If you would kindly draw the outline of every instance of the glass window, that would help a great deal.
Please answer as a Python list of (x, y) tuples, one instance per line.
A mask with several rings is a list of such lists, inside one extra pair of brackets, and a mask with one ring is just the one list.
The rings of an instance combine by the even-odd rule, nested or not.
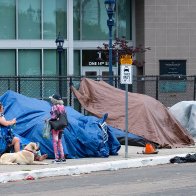
[(55, 50), (44, 50), (44, 70), (43, 75), (59, 75), (66, 76), (67, 74), (67, 63), (66, 65), (67, 59), (67, 52), (65, 49), (61, 54), (61, 67), (59, 67), (59, 55), (57, 51)]
[[(56, 50), (44, 50), (44, 57), (43, 55), (44, 61), (44, 68), (43, 75), (48, 76), (56, 76), (57, 74), (57, 61)], [(43, 81), (43, 85), (44, 97), (48, 98), (50, 95), (57, 91), (59, 84), (58, 80), (53, 78), (50, 78)]]
[(82, 40), (103, 40), (108, 39), (108, 33), (107, 20), (107, 15), (104, 2), (103, 0), (90, 0), (92, 1), (86, 0), (81, 1), (79, 0), (75, 0), (74, 3), (74, 19), (73, 17), (74, 23), (74, 39), (77, 40), (81, 39)]
[[(18, 53), (18, 71), (19, 76), (40, 76), (41, 74), (41, 50), (19, 50)], [(40, 79), (38, 78), (30, 78), (32, 79), (26, 78), (21, 78), (20, 83), (20, 93), (24, 94), (31, 97), (40, 97), (40, 89), (42, 88)]]
[[(54, 76), (56, 77), (51, 77), (45, 80), (44, 79), (43, 85), (44, 97), (47, 97), (52, 94), (56, 92), (58, 92), (64, 97), (66, 96), (67, 90), (67, 77), (66, 79), (67, 73), (67, 63), (66, 65), (67, 59), (67, 52), (65, 49), (61, 54), (61, 68), (59, 67), (60, 63), (59, 59), (59, 55), (56, 50), (44, 50), (44, 71), (43, 75), (46, 76), (51, 75), (49, 76)], [(58, 77), (58, 76), (63, 76), (60, 80)]]
[(59, 32), (65, 37), (63, 38), (67, 38), (67, 1), (65, 0), (55, 0), (57, 1), (51, 0), (43, 0), (43, 35), (44, 39), (55, 39)]
[(18, 69), (19, 75), (34, 75), (38, 76), (41, 75), (41, 50), (19, 50), (18, 57)]
[(56, 50), (44, 50), (44, 70), (43, 74), (46, 75), (56, 75), (57, 73), (57, 63), (56, 63), (57, 61)]
[(80, 40), (80, 20), (81, 16), (80, 9), (80, 5), (81, 1), (80, 0), (76, 0), (74, 1), (73, 2), (73, 32), (74, 40)]
[(1, 69), (0, 74), (2, 76), (11, 76), (15, 75), (15, 63), (16, 65), (15, 59), (16, 61), (15, 54), (15, 50), (0, 50), (0, 71)]
[(80, 62), (80, 51), (77, 50), (77, 52), (75, 49), (74, 54), (74, 76), (80, 76), (81, 75)]
[[(74, 40), (104, 40), (108, 39), (109, 35), (109, 30), (107, 24), (108, 17), (104, 2), (103, 0), (82, 0), (84, 1), (78, 0), (74, 0), (73, 14), (74, 28)], [(132, 39), (131, 34), (132, 16), (132, 12), (131, 14), (132, 6), (131, 8), (132, 1), (128, 0), (122, 0), (120, 1), (115, 1), (117, 2), (117, 6), (116, 11), (114, 14), (114, 22), (113, 33), (112, 31), (113, 38), (117, 36), (120, 37), (125, 36), (127, 40)]]
[(0, 3), (0, 39), (15, 39), (15, 35), (16, 23), (15, 24), (16, 7), (15, 0), (1, 0)]
[(19, 24), (18, 31), (19, 31), (18, 34), (19, 39), (40, 39), (41, 37), (41, 1), (39, 0), (22, 0), (18, 1), (18, 26)]
[(132, 31), (131, 27), (132, 23), (132, 15), (131, 13), (132, 9), (131, 7), (132, 1), (128, 0), (121, 0), (118, 4), (117, 8), (118, 10), (118, 20), (117, 18), (118, 22), (118, 37), (120, 37), (125, 36), (127, 40), (131, 40), (132, 38)]

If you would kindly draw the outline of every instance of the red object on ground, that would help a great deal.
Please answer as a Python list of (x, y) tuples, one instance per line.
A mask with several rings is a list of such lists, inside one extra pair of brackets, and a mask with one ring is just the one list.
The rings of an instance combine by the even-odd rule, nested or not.
[(29, 175), (24, 179), (29, 180), (35, 180), (35, 178), (33, 176)]

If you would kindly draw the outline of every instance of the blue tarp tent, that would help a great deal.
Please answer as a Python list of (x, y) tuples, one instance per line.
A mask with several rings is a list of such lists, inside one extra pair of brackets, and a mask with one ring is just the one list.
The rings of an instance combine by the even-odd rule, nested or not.
[[(69, 123), (68, 127), (64, 130), (63, 142), (64, 150), (68, 158), (96, 157), (106, 157), (110, 155), (116, 155), (120, 148), (120, 144), (118, 139), (123, 140), (125, 137), (125, 132), (110, 126), (107, 127), (108, 133), (108, 140), (105, 144), (103, 141), (103, 135), (99, 123), (103, 121), (103, 119), (99, 119), (93, 116), (85, 116), (70, 107), (65, 107)], [(49, 158), (54, 158), (52, 143), (52, 138), (47, 139), (43, 138), (44, 121), (50, 117), (50, 112), (51, 106), (49, 102), (33, 98), (27, 97), (18, 93), (9, 90), (4, 94), (0, 98), (0, 102), (2, 102), (4, 106), (6, 120), (7, 119), (17, 118), (17, 123), (13, 130), (16, 135), (19, 136), (23, 144), (25, 144), (29, 141), (39, 142), (40, 144), (42, 154), (47, 153)], [(128, 132), (129, 143), (130, 145), (143, 146), (145, 145), (145, 139), (139, 136), (129, 133)]]
[[(102, 130), (99, 125), (99, 122), (103, 121), (103, 119), (99, 119), (93, 116), (85, 116), (70, 107), (65, 107), (67, 114), (69, 125), (64, 131), (64, 135), (62, 140), (64, 148), (65, 153), (68, 158), (95, 157), (106, 157), (110, 155), (117, 155), (117, 153), (120, 148), (120, 144), (113, 132), (109, 127), (108, 130), (108, 141), (106, 142), (103, 141)], [(8, 91), (0, 97), (0, 100), (4, 106), (6, 120), (7, 119), (17, 118), (17, 123), (13, 130), (16, 135), (20, 136), (22, 142), (30, 141), (39, 142), (42, 153), (47, 153), (49, 158), (54, 158), (52, 143), (52, 138), (47, 139), (43, 138), (44, 121), (50, 117), (50, 112), (51, 106), (49, 102), (28, 97), (25, 96), (12, 91)]]

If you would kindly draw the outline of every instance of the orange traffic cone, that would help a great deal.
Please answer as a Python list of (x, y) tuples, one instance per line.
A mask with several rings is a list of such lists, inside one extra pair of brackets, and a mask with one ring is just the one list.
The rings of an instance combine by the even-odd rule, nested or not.
[(145, 150), (143, 153), (146, 154), (157, 154), (158, 152), (158, 150), (157, 152), (154, 146), (155, 145), (149, 144), (151, 143), (146, 143)]

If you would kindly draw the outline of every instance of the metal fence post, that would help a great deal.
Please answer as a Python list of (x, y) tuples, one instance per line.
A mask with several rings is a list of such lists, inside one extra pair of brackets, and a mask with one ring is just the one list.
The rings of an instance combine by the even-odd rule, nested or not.
[(11, 89), (10, 80), (9, 78), (8, 80), (8, 90), (10, 90)]
[(71, 76), (70, 78), (69, 91), (69, 96), (70, 94), (69, 99), (70, 99), (69, 102), (70, 100), (69, 105), (72, 106), (72, 96), (71, 87), (73, 84), (73, 80)]
[(19, 76), (18, 78), (18, 93), (20, 93), (21, 89), (21, 81)]
[(156, 99), (157, 101), (159, 97), (158, 96), (158, 76), (156, 76)]

